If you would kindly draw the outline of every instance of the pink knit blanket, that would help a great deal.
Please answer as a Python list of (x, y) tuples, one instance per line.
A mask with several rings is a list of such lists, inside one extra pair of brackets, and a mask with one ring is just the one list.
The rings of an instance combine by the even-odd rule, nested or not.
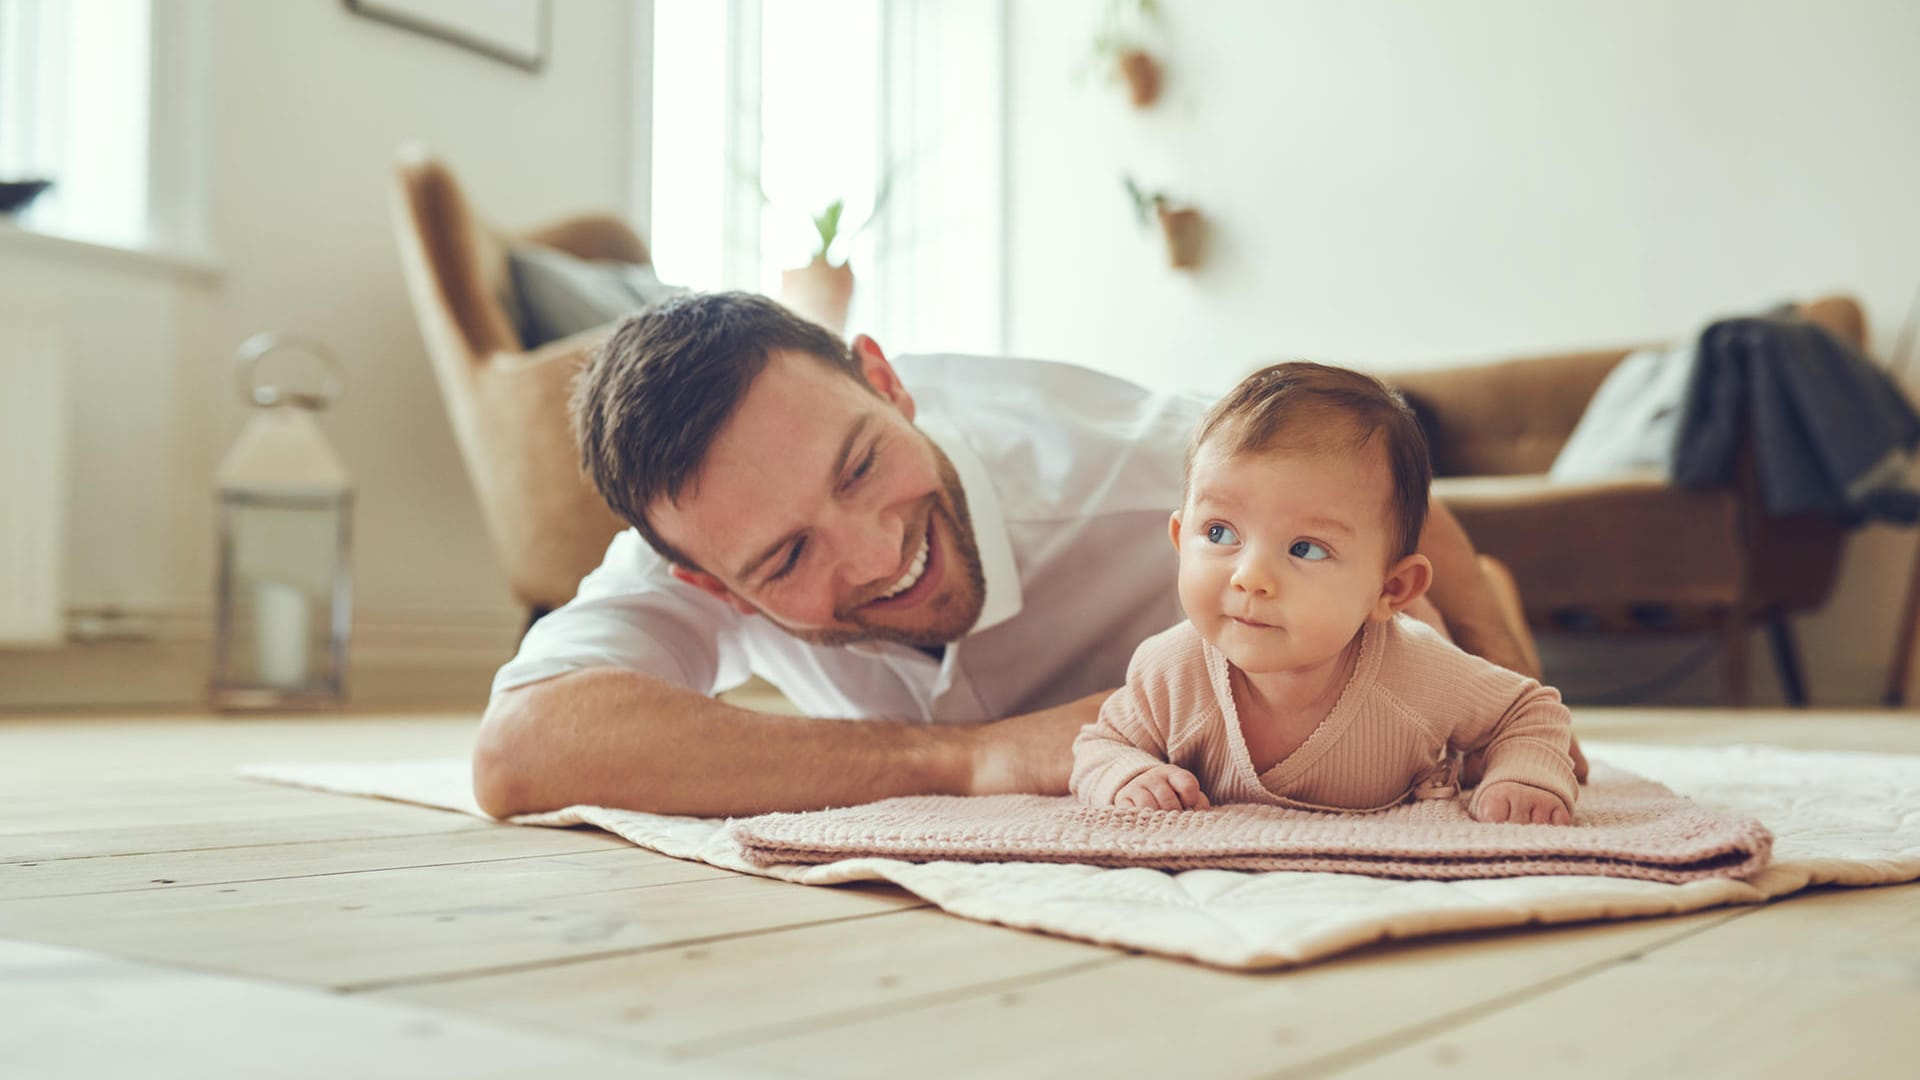
[(1654, 782), (1619, 769), (1596, 764), (1571, 826), (1488, 824), (1470, 819), (1463, 800), (1424, 800), (1368, 815), (1333, 814), (1237, 803), (1197, 812), (1088, 807), (1069, 798), (1016, 795), (984, 797), (910, 797), (827, 811), (763, 815), (730, 823), (730, 833), (755, 865), (818, 864), (860, 857), (881, 857), (914, 862), (1058, 862), (1171, 870), (1322, 871), (1396, 878), (1446, 880), (1547, 875), (1603, 875), (1677, 884), (1710, 877), (1745, 878), (1767, 866), (1773, 835), (1757, 821), (1709, 810)]

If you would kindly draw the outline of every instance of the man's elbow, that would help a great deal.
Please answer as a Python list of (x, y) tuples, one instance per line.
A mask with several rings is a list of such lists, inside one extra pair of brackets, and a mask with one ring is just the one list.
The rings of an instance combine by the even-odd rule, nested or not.
[(509, 691), (494, 697), (489, 704), (473, 751), (472, 772), (473, 795), (481, 810), (495, 818), (505, 818), (538, 810), (532, 803), (532, 718), (524, 694)]

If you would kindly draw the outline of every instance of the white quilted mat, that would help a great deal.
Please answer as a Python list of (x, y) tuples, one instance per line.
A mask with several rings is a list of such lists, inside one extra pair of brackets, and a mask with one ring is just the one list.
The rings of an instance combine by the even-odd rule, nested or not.
[[(915, 863), (863, 857), (823, 865), (755, 867), (744, 859), (721, 819), (664, 816), (585, 806), (513, 819), (514, 824), (556, 826), (589, 824), (666, 855), (809, 885), (886, 879), (961, 917), (1243, 969), (1275, 968), (1305, 963), (1373, 942), (1465, 930), (1672, 914), (1737, 903), (1757, 903), (1817, 884), (1860, 886), (1920, 880), (1920, 756), (1797, 751), (1757, 746), (1695, 748), (1582, 743), (1589, 755), (1651, 778), (1709, 807), (1756, 818), (1774, 832), (1773, 862), (1755, 878), (1670, 884), (1608, 877), (1550, 876), (1454, 881), (1410, 881), (1332, 873), (1122, 869), (1046, 863)], [(340, 793), (378, 797), (480, 814), (471, 797), (466, 759), (382, 763), (254, 766), (244, 776)]]

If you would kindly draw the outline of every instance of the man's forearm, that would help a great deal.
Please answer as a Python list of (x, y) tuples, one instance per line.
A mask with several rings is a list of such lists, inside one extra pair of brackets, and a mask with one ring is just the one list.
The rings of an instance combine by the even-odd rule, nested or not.
[(1106, 694), (1097, 694), (1042, 711), (975, 726), (798, 717), (741, 709), (630, 671), (598, 667), (501, 693), (490, 704), (474, 754), (475, 795), (486, 812), (502, 817), (583, 803), (658, 813), (718, 816), (845, 806), (908, 794), (1066, 793), (1073, 738), (1081, 726), (1093, 720)]
[(965, 793), (972, 777), (973, 734), (970, 730), (882, 721), (846, 721), (764, 713), (732, 706), (646, 676), (612, 667), (580, 671), (498, 694), (490, 704), (474, 753), (475, 795), (484, 809), (498, 817), (577, 804), (600, 805), (659, 813), (718, 816), (851, 805), (902, 794)]

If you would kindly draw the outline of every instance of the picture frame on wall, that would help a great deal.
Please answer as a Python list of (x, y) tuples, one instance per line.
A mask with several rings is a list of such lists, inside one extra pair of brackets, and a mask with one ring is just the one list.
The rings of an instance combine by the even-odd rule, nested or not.
[(401, 27), (457, 45), (535, 73), (542, 71), (548, 58), (550, 33), (550, 0), (343, 0), (346, 7), (355, 14)]

